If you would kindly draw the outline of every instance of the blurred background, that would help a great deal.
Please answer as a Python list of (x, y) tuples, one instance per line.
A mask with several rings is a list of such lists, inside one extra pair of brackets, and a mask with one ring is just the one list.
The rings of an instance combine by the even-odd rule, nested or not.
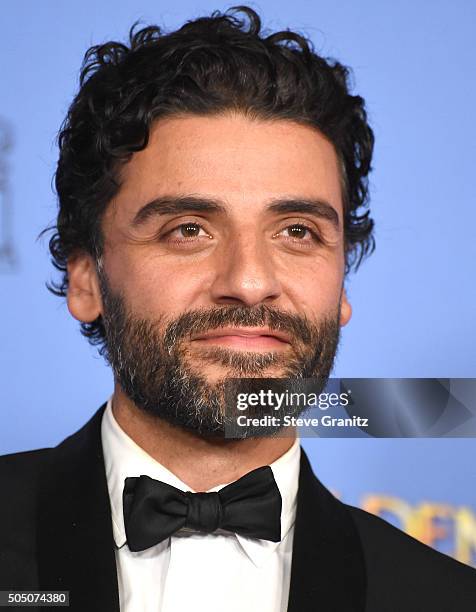
[[(352, 67), (356, 92), (364, 97), (376, 136), (374, 168), (371, 178), (371, 208), (376, 224), (377, 251), (346, 284), (354, 316), (344, 332), (334, 374), (339, 377), (476, 377), (475, 322), (476, 285), (474, 281), (476, 209), (474, 179), (476, 156), (476, 124), (474, 120), (476, 41), (476, 4), (471, 0), (438, 1), (308, 0), (250, 2), (270, 30), (292, 28), (308, 35), (322, 55), (335, 58)], [(183, 0), (173, 3), (156, 0), (82, 0), (78, 2), (16, 0), (1, 3), (0, 81), (0, 454), (54, 445), (79, 428), (112, 393), (112, 375), (100, 358), (82, 337), (63, 300), (50, 295), (44, 283), (55, 276), (47, 251), (47, 240), (35, 240), (40, 231), (56, 219), (56, 199), (51, 185), (57, 159), (56, 134), (77, 89), (80, 63), (88, 46), (112, 39), (124, 40), (133, 22), (156, 23), (170, 31), (189, 19), (230, 7), (220, 0)], [(476, 566), (476, 439), (303, 439), (303, 444), (318, 476), (340, 499), (373, 511), (432, 546)]]

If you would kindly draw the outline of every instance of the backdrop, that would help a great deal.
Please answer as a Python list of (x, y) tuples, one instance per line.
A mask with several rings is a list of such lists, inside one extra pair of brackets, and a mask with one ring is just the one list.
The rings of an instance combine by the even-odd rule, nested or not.
[[(294, 28), (310, 35), (318, 51), (354, 67), (355, 91), (365, 97), (377, 138), (372, 182), (372, 210), (376, 222), (377, 250), (357, 274), (349, 278), (348, 289), (355, 316), (344, 332), (334, 375), (345, 377), (476, 377), (474, 341), (476, 290), (474, 280), (476, 210), (473, 179), (476, 139), (474, 104), (476, 89), (474, 78), (476, 5), (473, 0), (379, 1), (264, 0), (250, 5), (262, 13), (267, 28)], [(63, 301), (50, 295), (43, 284), (53, 275), (45, 241), (37, 242), (36, 235), (55, 218), (56, 202), (51, 183), (57, 157), (55, 135), (77, 88), (79, 66), (87, 46), (111, 39), (124, 39), (133, 21), (154, 22), (173, 29), (185, 20), (229, 6), (220, 0), (190, 0), (172, 3), (148, 0), (82, 0), (78, 2), (16, 0), (0, 4), (0, 249), (1, 317), (0, 454), (53, 445), (81, 426), (112, 392), (112, 375), (81, 336)], [(321, 480), (344, 500), (376, 512), (430, 544), (475, 565), (476, 531), (475, 440), (353, 440), (305, 439), (303, 443)]]

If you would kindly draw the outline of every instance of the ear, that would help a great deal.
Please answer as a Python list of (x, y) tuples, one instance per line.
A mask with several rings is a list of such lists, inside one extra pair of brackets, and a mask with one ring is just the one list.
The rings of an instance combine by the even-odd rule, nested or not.
[(74, 318), (82, 322), (88, 323), (94, 321), (102, 312), (102, 303), (101, 296), (95, 263), (91, 255), (84, 253), (79, 253), (68, 260), (67, 267), (69, 282), (67, 297), (67, 303), (69, 311)]
[(343, 289), (342, 292), (340, 310), (340, 326), (344, 326), (348, 323), (351, 318), (352, 314), (352, 309), (351, 305), (348, 300), (345, 289)]

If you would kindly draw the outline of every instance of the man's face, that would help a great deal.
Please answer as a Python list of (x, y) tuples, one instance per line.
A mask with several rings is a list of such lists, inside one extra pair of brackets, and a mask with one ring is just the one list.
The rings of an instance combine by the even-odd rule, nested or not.
[(332, 145), (316, 130), (293, 122), (252, 120), (237, 113), (211, 117), (185, 116), (159, 120), (151, 131), (149, 144), (122, 168), (120, 192), (105, 212), (102, 227), (105, 241), (101, 285), (102, 301), (100, 308), (106, 329), (109, 357), (119, 383), (138, 406), (173, 421), (161, 406), (166, 396), (186, 410), (191, 398), (176, 398), (173, 393), (194, 393), (202, 397), (194, 405), (195, 419), (189, 415), (176, 422), (208, 434), (220, 420), (218, 396), (213, 394), (225, 377), (328, 376), (337, 346), (339, 327), (350, 319), (350, 307), (342, 290), (344, 267), (343, 212), (338, 161)]

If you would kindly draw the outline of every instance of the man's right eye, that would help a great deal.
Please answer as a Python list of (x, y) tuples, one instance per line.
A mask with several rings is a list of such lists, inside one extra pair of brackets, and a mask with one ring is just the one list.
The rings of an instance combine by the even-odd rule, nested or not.
[(168, 232), (164, 237), (166, 241), (178, 243), (183, 242), (189, 242), (195, 239), (204, 237), (208, 238), (212, 238), (203, 228), (200, 224), (192, 222), (182, 223)]

